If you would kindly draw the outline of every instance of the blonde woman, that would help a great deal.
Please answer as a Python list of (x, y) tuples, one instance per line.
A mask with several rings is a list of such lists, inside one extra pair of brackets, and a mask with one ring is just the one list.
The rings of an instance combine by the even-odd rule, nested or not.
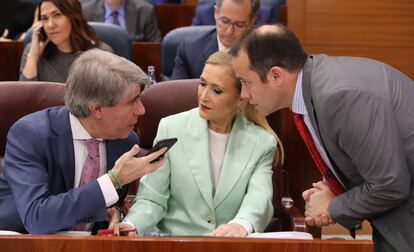
[[(252, 232), (263, 232), (273, 216), (272, 197), (272, 163), (277, 142), (265, 120), (240, 97), (241, 85), (233, 70), (230, 55), (223, 52), (216, 52), (209, 57), (200, 78), (198, 93), (198, 108), (167, 117), (161, 120), (155, 142), (165, 138), (177, 137), (178, 141), (169, 152), (165, 163), (159, 170), (142, 178), (135, 202), (122, 224), (115, 225), (115, 233), (119, 235), (119, 229), (136, 228), (139, 235), (156, 232), (179, 235), (245, 236)], [(245, 117), (241, 111), (248, 111)], [(134, 231), (128, 235), (137, 235)]]

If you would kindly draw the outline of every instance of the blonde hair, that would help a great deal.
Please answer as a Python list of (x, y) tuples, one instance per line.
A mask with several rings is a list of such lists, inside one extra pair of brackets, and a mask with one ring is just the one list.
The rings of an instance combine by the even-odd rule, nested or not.
[[(246, 119), (263, 128), (274, 136), (277, 141), (277, 148), (275, 152), (275, 156), (276, 158), (277, 164), (282, 165), (284, 161), (284, 152), (282, 143), (280, 139), (270, 126), (265, 116), (259, 113), (250, 103), (246, 103), (241, 109), (242, 114), (246, 117)], [(225, 70), (234, 81), (235, 87), (239, 94), (241, 94), (242, 85), (240, 81), (236, 76), (232, 66), (232, 59), (231, 55), (222, 51), (219, 51), (209, 56), (205, 63), (206, 66), (208, 64), (222, 66)]]

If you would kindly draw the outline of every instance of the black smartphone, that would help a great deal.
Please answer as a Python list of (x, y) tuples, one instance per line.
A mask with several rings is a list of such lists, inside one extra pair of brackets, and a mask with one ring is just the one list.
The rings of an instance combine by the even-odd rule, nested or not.
[(167, 147), (167, 151), (163, 154), (159, 156), (153, 160), (148, 163), (153, 163), (159, 161), (170, 148), (177, 142), (177, 138), (167, 138), (169, 139), (164, 139), (157, 142), (149, 151), (146, 155), (148, 155), (159, 150), (160, 149), (164, 147)]
[(45, 31), (43, 27), (41, 27), (39, 31), (39, 39), (42, 41), (46, 41), (48, 37), (47, 36)]

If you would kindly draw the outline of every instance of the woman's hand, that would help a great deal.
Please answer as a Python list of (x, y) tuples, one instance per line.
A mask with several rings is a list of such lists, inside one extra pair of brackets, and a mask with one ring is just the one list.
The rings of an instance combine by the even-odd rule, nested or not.
[(135, 227), (129, 224), (125, 223), (118, 223), (114, 225), (113, 224), (114, 235), (117, 236), (122, 235), (132, 237), (136, 237), (137, 235), (136, 231), (126, 232), (122, 232), (122, 230), (135, 229)]
[(33, 58), (34, 56), (37, 61), (40, 56), (41, 56), (44, 50), (44, 49), (49, 42), (50, 41), (47, 37), (46, 41), (44, 41), (40, 40), (40, 30), (42, 29), (43, 25), (44, 24), (40, 21), (37, 21), (32, 27), (32, 37), (31, 46), (29, 54), (33, 54)]
[(116, 224), (121, 222), (121, 214), (117, 208), (116, 207), (112, 207), (107, 210), (109, 222), (109, 226), (108, 229), (114, 229), (114, 227)]
[(40, 31), (43, 25), (41, 21), (37, 21), (32, 27), (32, 39), (30, 48), (23, 71), (24, 72), (22, 72), (25, 78), (30, 79), (36, 77), (38, 74), (37, 63), (44, 50), (44, 49), (49, 42), (49, 39), (46, 39), (46, 41), (41, 41), (39, 37)]
[(207, 233), (207, 235), (212, 236), (227, 236), (242, 237), (247, 235), (247, 232), (243, 226), (237, 223), (228, 223), (230, 224), (225, 224), (221, 225), (216, 229), (213, 231), (209, 233)]

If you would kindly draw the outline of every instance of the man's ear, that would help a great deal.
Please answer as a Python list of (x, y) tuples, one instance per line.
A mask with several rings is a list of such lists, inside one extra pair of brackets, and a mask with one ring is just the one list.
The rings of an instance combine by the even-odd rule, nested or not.
[(284, 83), (285, 75), (286, 71), (282, 68), (277, 66), (273, 66), (269, 71), (268, 76), (268, 81), (272, 83), (273, 83), (278, 86), (283, 84)]
[(91, 115), (92, 116), (99, 119), (102, 117), (103, 108), (102, 106), (95, 103), (94, 103), (89, 106)]
[(219, 10), (217, 5), (214, 5), (214, 16), (216, 21), (217, 19), (219, 14), (218, 13)]

